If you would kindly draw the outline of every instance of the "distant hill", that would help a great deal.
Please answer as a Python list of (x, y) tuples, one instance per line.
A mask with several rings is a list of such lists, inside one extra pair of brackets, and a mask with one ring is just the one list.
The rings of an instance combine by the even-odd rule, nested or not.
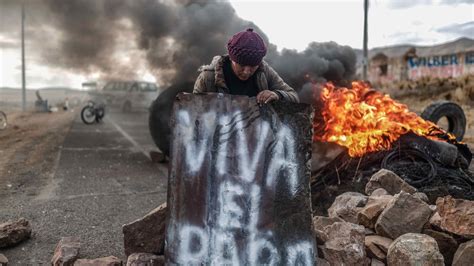
[[(464, 37), (459, 39), (449, 42), (437, 45), (429, 46), (422, 46), (406, 44), (373, 48), (369, 50), (369, 59), (379, 53), (383, 53), (389, 57), (400, 57), (404, 55), (407, 50), (411, 48), (415, 48), (417, 56), (438, 55), (442, 55), (456, 53), (466, 51), (474, 51), (474, 40), (469, 38)], [(357, 62), (358, 64), (362, 62), (363, 52), (361, 49), (353, 49), (357, 57)]]
[[(75, 88), (56, 86), (58, 87), (48, 87), (32, 88), (28, 88), (25, 90), (30, 91), (34, 91), (38, 90), (47, 91), (45, 90), (54, 91), (82, 91), (79, 89)], [(19, 87), (0, 87), (0, 90), (4, 91), (15, 90), (21, 90), (21, 88)]]

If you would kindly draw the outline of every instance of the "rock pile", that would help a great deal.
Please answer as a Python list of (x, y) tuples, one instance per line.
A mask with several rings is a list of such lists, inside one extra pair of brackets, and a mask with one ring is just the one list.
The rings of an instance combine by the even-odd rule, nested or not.
[(455, 199), (450, 196), (437, 198), (436, 205), (428, 205), (426, 196), (419, 192), (394, 173), (386, 169), (382, 169), (371, 177), (365, 188), (366, 196), (360, 193), (348, 192), (339, 195), (328, 210), (328, 217), (318, 216), (313, 216), (313, 224), (318, 247), (318, 255), (323, 262), (332, 265), (470, 265), (474, 260), (474, 201)]

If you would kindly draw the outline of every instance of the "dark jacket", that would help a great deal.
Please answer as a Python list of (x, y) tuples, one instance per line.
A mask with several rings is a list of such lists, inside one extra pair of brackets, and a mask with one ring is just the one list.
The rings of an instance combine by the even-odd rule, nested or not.
[[(223, 68), (224, 60), (230, 60), (227, 55), (223, 56), (215, 56), (210, 65), (201, 66), (199, 69), (200, 74), (195, 83), (193, 93), (216, 92), (229, 93), (229, 90), (225, 83)], [(256, 76), (257, 86), (259, 91), (268, 90), (274, 91), (280, 95), (281, 100), (295, 102), (299, 102), (298, 96), (294, 89), (284, 82), (274, 69), (269, 66), (264, 60), (254, 74)]]

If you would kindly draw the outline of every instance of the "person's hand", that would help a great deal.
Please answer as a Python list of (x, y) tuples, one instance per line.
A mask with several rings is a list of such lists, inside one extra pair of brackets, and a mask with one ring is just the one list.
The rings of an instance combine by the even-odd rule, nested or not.
[(256, 97), (257, 101), (257, 103), (261, 104), (265, 104), (275, 100), (279, 100), (279, 98), (280, 98), (278, 94), (272, 91), (268, 90), (263, 90), (265, 91), (261, 91)]

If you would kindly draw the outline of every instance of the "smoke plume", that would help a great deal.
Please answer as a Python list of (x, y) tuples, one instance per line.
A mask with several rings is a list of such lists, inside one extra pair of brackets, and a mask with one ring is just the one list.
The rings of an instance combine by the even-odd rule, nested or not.
[[(265, 59), (269, 62), (288, 84), (299, 90), (307, 83), (322, 80), (329, 80), (337, 82), (350, 79), (355, 72), (355, 55), (351, 48), (333, 43), (310, 43), (303, 52), (285, 49), (278, 53), (275, 45), (270, 43), (267, 37), (254, 23), (239, 18), (230, 3), (216, 0), (182, 0), (170, 1), (148, 0), (40, 0), (26, 2), (27, 14), (30, 18), (27, 29), (32, 33), (31, 37), (40, 51), (40, 60), (42, 64), (71, 70), (78, 73), (93, 74), (101, 78), (116, 78), (137, 79), (147, 70), (152, 73), (162, 86), (194, 81), (198, 75), (197, 68), (201, 65), (209, 63), (213, 56), (226, 53), (225, 45), (232, 34), (251, 26), (263, 37), (268, 46), (268, 53)], [(42, 7), (37, 10), (31, 6)]]

